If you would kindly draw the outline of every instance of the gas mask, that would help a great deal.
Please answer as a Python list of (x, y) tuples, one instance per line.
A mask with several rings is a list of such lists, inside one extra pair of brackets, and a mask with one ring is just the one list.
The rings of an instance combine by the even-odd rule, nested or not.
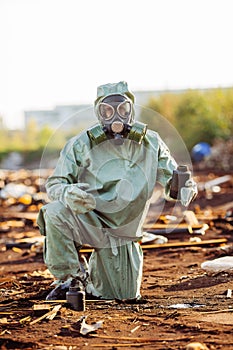
[(100, 122), (107, 137), (111, 139), (114, 139), (117, 144), (122, 144), (127, 136), (131, 129), (132, 124), (133, 120), (133, 106), (131, 101), (126, 96), (115, 94), (117, 95), (110, 95), (106, 97), (98, 103), (97, 108), (98, 118)]
[(135, 114), (134, 107), (135, 96), (129, 91), (126, 81), (121, 81), (117, 83), (110, 83), (102, 85), (97, 88), (97, 98), (95, 101), (95, 111), (99, 121), (99, 124), (92, 127), (87, 130), (88, 137), (95, 145), (108, 140), (112, 140), (117, 145), (122, 145), (125, 139), (131, 140), (140, 144), (142, 143), (147, 131), (147, 125), (138, 121), (136, 122), (134, 118)]

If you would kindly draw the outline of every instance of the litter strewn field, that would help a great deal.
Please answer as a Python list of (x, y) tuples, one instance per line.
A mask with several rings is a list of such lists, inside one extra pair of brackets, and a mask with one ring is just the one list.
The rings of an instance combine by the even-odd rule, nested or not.
[[(40, 234), (36, 222), (38, 210), (47, 200), (44, 188), (44, 182), (50, 171), (27, 171), (22, 169), (18, 171), (1, 171), (0, 190), (0, 263), (0, 349), (86, 349), (90, 348), (109, 349), (212, 349), (233, 349), (232, 327), (233, 323), (233, 191), (233, 178), (231, 173), (197, 170), (194, 176), (199, 185), (199, 194), (188, 209), (167, 201), (162, 209), (155, 199), (152, 203), (144, 226), (145, 237), (141, 243), (144, 251), (144, 265), (141, 303), (136, 303), (123, 300), (105, 301), (86, 301), (86, 311), (75, 311), (69, 308), (64, 300), (56, 302), (46, 302), (45, 297), (51, 289), (52, 277), (43, 262), (43, 238)], [(92, 247), (83, 247), (80, 253), (88, 259)], [(196, 348), (191, 347), (190, 343), (199, 343)]]

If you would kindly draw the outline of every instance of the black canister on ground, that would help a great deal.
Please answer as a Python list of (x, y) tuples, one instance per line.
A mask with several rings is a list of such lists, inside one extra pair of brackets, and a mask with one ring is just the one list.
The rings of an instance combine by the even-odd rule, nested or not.
[(73, 285), (71, 284), (69, 288), (69, 290), (66, 294), (66, 299), (68, 304), (70, 304), (71, 308), (77, 311), (85, 311), (85, 292), (83, 288), (83, 285), (82, 287), (80, 282)]

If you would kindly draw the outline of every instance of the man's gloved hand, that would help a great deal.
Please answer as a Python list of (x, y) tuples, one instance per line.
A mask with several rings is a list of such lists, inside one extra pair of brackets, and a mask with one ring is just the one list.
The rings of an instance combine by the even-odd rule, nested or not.
[(197, 187), (197, 185), (193, 179), (190, 179), (185, 182), (185, 187), (182, 187), (180, 191), (180, 198), (181, 204), (187, 207), (190, 203), (193, 199), (194, 200), (198, 192)]
[(77, 214), (83, 214), (94, 209), (95, 209), (96, 205), (95, 197), (91, 194), (86, 192), (85, 190), (88, 189), (89, 185), (85, 183), (78, 183), (76, 184), (68, 185), (64, 190), (61, 197), (61, 201), (63, 202), (66, 207), (68, 207)]

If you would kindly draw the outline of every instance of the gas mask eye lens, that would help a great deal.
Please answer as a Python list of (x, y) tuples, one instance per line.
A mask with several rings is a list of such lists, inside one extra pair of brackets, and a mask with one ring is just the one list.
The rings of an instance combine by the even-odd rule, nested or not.
[(131, 103), (129, 101), (125, 101), (121, 103), (120, 103), (117, 108), (117, 111), (119, 115), (123, 118), (128, 118), (131, 112)]
[(99, 113), (102, 118), (106, 120), (107, 120), (112, 118), (115, 112), (114, 113), (114, 109), (111, 105), (104, 103), (100, 103), (99, 108)]

